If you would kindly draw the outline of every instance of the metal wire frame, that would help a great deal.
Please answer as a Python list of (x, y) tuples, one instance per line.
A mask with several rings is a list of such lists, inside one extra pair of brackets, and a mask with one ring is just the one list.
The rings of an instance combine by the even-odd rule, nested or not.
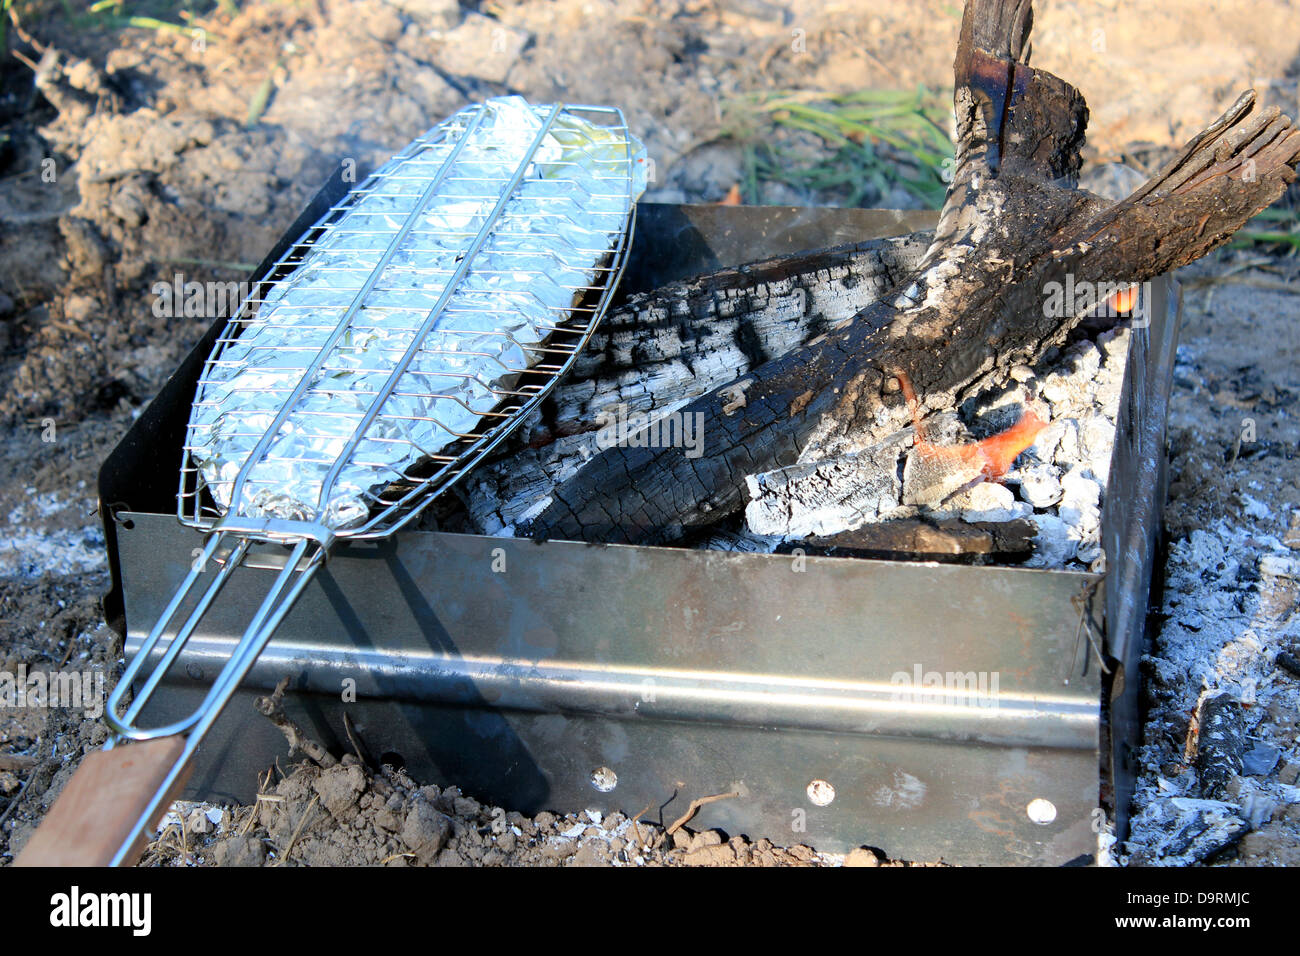
[[(321, 490), (321, 508), (328, 499), (331, 483), (359, 442), (391, 442), (393, 439), (365, 434), (376, 420), (432, 423), (452, 438), (446, 447), (425, 453), (419, 465), (434, 469), (427, 477), (414, 478), (383, 463), (352, 459), (351, 464), (384, 468), (392, 475), (389, 487), (376, 494), (369, 490), (361, 493), (372, 505), (371, 517), (358, 527), (336, 531), (339, 537), (379, 538), (409, 524), (439, 494), (492, 452), (545, 397), (568, 369), (604, 314), (625, 263), (630, 240), (631, 196), (625, 190), (602, 195), (606, 199), (628, 199), (626, 212), (613, 211), (592, 216), (624, 217), (630, 228), (609, 228), (608, 233), (620, 236), (613, 252), (570, 246), (567, 251), (589, 257), (582, 263), (596, 278), (586, 286), (561, 286), (572, 293), (574, 305), (549, 323), (534, 323), (545, 334), (539, 343), (519, 342), (508, 332), (439, 327), (439, 334), (503, 338), (533, 361), (516, 366), (501, 362), (492, 354), (457, 348), (446, 353), (495, 360), (501, 371), (499, 384), (507, 387), (477, 386), (497, 400), (496, 408), (474, 409), (455, 396), (412, 390), (410, 379), (398, 382), (416, 350), (427, 356), (440, 350), (419, 346), (424, 332), (438, 319), (477, 311), (466, 303), (503, 295), (489, 290), (458, 289), (458, 282), (468, 273), (473, 255), (463, 255), (454, 270), (401, 265), (402, 276), (450, 275), (434, 310), (362, 301), (371, 293), (389, 291), (379, 278), (385, 265), (399, 249), (408, 258), (430, 249), (390, 242), (387, 251), (363, 250), (381, 258), (342, 321), (293, 324), (304, 332), (334, 331), (325, 347), (301, 350), (306, 359), (313, 351), (316, 354), (300, 367), (299, 386), (282, 399), (281, 412), (258, 444), (263, 454), (250, 456), (240, 473), (244, 483), (254, 462), (285, 460), (265, 453), (275, 431), (293, 411), (313, 374), (353, 370), (351, 366), (331, 364), (327, 354), (345, 332), (374, 332), (361, 318), (363, 306), (367, 313), (429, 312), (424, 325), (404, 347), (373, 343), (366, 349), (377, 355), (394, 354), (396, 369), (385, 386), (377, 391), (348, 388), (334, 390), (318, 384), (311, 389), (315, 395), (345, 395), (349, 400), (371, 399), (371, 404)], [(396, 157), (388, 172), (373, 176), (325, 213), (268, 273), (311, 265), (311, 255), (325, 233), (347, 219), (344, 236), (394, 236), (393, 229), (355, 229), (355, 222), (361, 216), (393, 216), (392, 212), (355, 210), (362, 197), (384, 195), (384, 183), (407, 180), (428, 183), (428, 176), (403, 176), (403, 161), (419, 156), (422, 150), (440, 140), (418, 140)], [(178, 518), (185, 524), (208, 530), (221, 524), (221, 512), (205, 502), (203, 481), (192, 459), (196, 436), (192, 426), (187, 440), (178, 493)], [(451, 402), (479, 417), (479, 425), (468, 431), (451, 427), (439, 415), (395, 415), (381, 409), (389, 397), (425, 398), (429, 403)], [(204, 380), (220, 367), (225, 349), (255, 322), (255, 310), (269, 301), (258, 289), (244, 300), (204, 368)], [(606, 107), (563, 107), (571, 112), (590, 111), (617, 120), (604, 128), (624, 132), (624, 157), (603, 162), (622, 167), (622, 174), (606, 178), (627, 184), (633, 161), (620, 111)], [(526, 162), (521, 164), (503, 192), (479, 198), (498, 198), (498, 205), (472, 236), (471, 250), (480, 249), (499, 217), (505, 200), (520, 181)], [(564, 219), (563, 213), (542, 210), (529, 214), (528, 204), (573, 203), (569, 196), (516, 197), (510, 216)], [(427, 186), (421, 198), (431, 201), (438, 186), (455, 181), (489, 182), (481, 177), (454, 176), (455, 145), (452, 154), (438, 161), (441, 178)], [(406, 215), (404, 236), (417, 240), (430, 230), (412, 224), (432, 207), (419, 201)], [(440, 374), (449, 379), (469, 380), (470, 374), (413, 371), (408, 374), (421, 379)], [(329, 310), (318, 306), (276, 304), (276, 308), (318, 314)], [(462, 125), (457, 145), (468, 141), (481, 112)], [(475, 277), (520, 273), (519, 270), (473, 268)], [(298, 412), (301, 417), (341, 417), (340, 414), (316, 409)], [(330, 265), (316, 272), (364, 271), (364, 264), (350, 268)], [(437, 231), (439, 239), (471, 236), (468, 231)], [(606, 262), (591, 268), (591, 258), (595, 254), (609, 252)], [(312, 285), (312, 292), (344, 291), (342, 287)], [(544, 240), (559, 233), (529, 233), (528, 241)], [(493, 257), (525, 254), (522, 251), (493, 249)], [(296, 370), (282, 362), (276, 364), (277, 375)], [(328, 254), (346, 252), (346, 246), (332, 245)], [(239, 501), (240, 478), (230, 499)], [(522, 275), (544, 277), (545, 273), (525, 270)], [(410, 201), (410, 193), (386, 193)], [(576, 270), (552, 250), (556, 261)], [(460, 203), (473, 197), (449, 197)], [(527, 291), (506, 294), (526, 298)], [(294, 350), (276, 346), (281, 355)], [(557, 106), (542, 133), (558, 113)], [(251, 355), (259, 346), (249, 345)]]
[(249, 550), (253, 537), (241, 537), (220, 567), (177, 635), (171, 640), (125, 713), (120, 713), (123, 698), (153, 654), (164, 631), (199, 578), (206, 562), (214, 559), (227, 533), (211, 534), (202, 553), (117, 684), (105, 708), (104, 718), (115, 733), (104, 748), (111, 749), (123, 739), (146, 740), (187, 733), (184, 747), (111, 860), (110, 866), (125, 865), (134, 846), (156, 819), (164, 801), (202, 741), (282, 621), (326, 558), (333, 539), (300, 537), (249, 626), (199, 707), (185, 718), (168, 725), (145, 729), (134, 724), (201, 619)]
[[(633, 198), (629, 192), (623, 228), (613, 232), (618, 238), (607, 264), (595, 270), (604, 282), (572, 291), (597, 295), (597, 302), (586, 307), (576, 300), (568, 318), (558, 317), (539, 344), (519, 347), (549, 358), (514, 370), (503, 364), (509, 375), (528, 378), (514, 387), (488, 389), (501, 400), (493, 410), (476, 412), (489, 427), (454, 434), (455, 442), (426, 458), (432, 474), (422, 478), (400, 474), (382, 495), (367, 494), (378, 507), (361, 527), (338, 531), (316, 521), (251, 518), (236, 514), (214, 517), (202, 514), (200, 476), (190, 457), (193, 449), (193, 421), (188, 429), (178, 497), (178, 519), (209, 531), (202, 551), (126, 669), (105, 706), (105, 719), (114, 732), (108, 749), (125, 739), (145, 740), (178, 734), (187, 734), (184, 748), (111, 862), (122, 865), (140, 836), (148, 830), (167, 796), (204, 737), (339, 538), (379, 537), (394, 533), (495, 449), (545, 397), (582, 350), (606, 310), (623, 268), (631, 238)], [(274, 542), (291, 548), (272, 585), (201, 705), (188, 716), (165, 726), (143, 728), (137, 723), (149, 700), (224, 587), (256, 542)], [(319, 504), (323, 510), (333, 480), (362, 441), (403, 440), (366, 437), (387, 399), (403, 393), (397, 389), (424, 336), (439, 318), (523, 176), (526, 160), (504, 186), (492, 214), (485, 220), (451, 274), (437, 302), (390, 371), (323, 484)], [(304, 394), (313, 374), (327, 368), (326, 357), (345, 332), (365, 329), (351, 324), (386, 264), (415, 229), (413, 223), (425, 204), (417, 202), (327, 341), (308, 364), (240, 473), (231, 501), (239, 502), (239, 485)], [(263, 284), (283, 278), (304, 262), (322, 232), (340, 221), (366, 189), (359, 189), (332, 209), (269, 270)], [(259, 300), (251, 296), (237, 310), (204, 367), (205, 378), (230, 343), (237, 340)], [(177, 632), (165, 641), (166, 632), (200, 581), (209, 560), (218, 566)], [(427, 201), (451, 169), (458, 144), (421, 195)], [(126, 710), (122, 703), (154, 656), (156, 660)], [(458, 145), (465, 142), (482, 116), (482, 108), (464, 123)], [(571, 110), (612, 113), (626, 135), (621, 112), (605, 107), (567, 107)], [(563, 106), (556, 105), (534, 141), (531, 156)], [(397, 157), (417, 155), (428, 143), (419, 139)], [(632, 159), (627, 145), (628, 173)]]

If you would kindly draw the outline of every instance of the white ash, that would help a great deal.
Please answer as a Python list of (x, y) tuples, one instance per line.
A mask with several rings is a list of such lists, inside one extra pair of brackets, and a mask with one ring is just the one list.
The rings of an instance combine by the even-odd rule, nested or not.
[(85, 481), (78, 484), (78, 494), (71, 497), (52, 492), (39, 494), (33, 489), (27, 489), (27, 496), (9, 512), (0, 531), (0, 577), (38, 578), (47, 573), (55, 575), (81, 574), (100, 571), (106, 567), (105, 543), (102, 530), (97, 523), (85, 519), (96, 511), (94, 498), (84, 497)]
[(1160, 832), (1163, 838), (1159, 845), (1147, 847), (1127, 858), (1125, 862), (1165, 866), (1187, 866), (1231, 845), (1250, 828), (1242, 818), (1239, 805), (1217, 801), (1175, 796), (1147, 804), (1133, 822), (1135, 828)]
[(704, 550), (726, 551), (740, 553), (773, 553), (787, 539), (781, 535), (770, 535), (753, 532), (746, 527), (735, 529), (717, 529), (699, 543), (699, 547)]
[(1020, 471), (1020, 497), (1034, 509), (1046, 509), (1060, 502), (1065, 491), (1055, 469), (1050, 465), (1036, 464), (1027, 466)]
[(902, 491), (897, 462), (906, 449), (901, 435), (859, 452), (823, 461), (797, 465), (747, 477), (747, 491), (750, 499), (745, 511), (745, 526), (752, 534), (777, 537), (802, 537), (831, 534), (877, 520), (897, 509)]
[[(865, 452), (779, 469), (748, 478), (747, 539), (777, 542), (850, 530), (871, 522), (918, 516), (972, 522), (1002, 522), (1028, 518), (1038, 527), (1031, 567), (1105, 569), (1100, 539), (1101, 516), (1130, 341), (1129, 329), (1118, 328), (1068, 346), (1057, 359), (1036, 372), (1022, 365), (1011, 372), (1014, 386), (969, 408), (969, 417), (982, 425), (977, 434), (988, 435), (1008, 428), (1029, 408), (1049, 423), (999, 484), (955, 472), (944, 499), (931, 507), (910, 508), (903, 441), (912, 439), (910, 427)], [(927, 422), (927, 440), (939, 446), (976, 440), (954, 415), (936, 416)], [(707, 546), (725, 546), (726, 536), (714, 536)]]
[(1038, 529), (1034, 554), (1027, 563), (1030, 567), (1060, 568), (1085, 566), (1097, 571), (1105, 569), (1100, 540), (1100, 519), (1109, 472), (1130, 339), (1127, 327), (1100, 333), (1095, 342), (1086, 339), (1069, 346), (1041, 377), (1023, 370), (1015, 377), (1026, 394), (1033, 394), (1048, 406), (1049, 422), (1003, 480), (1016, 491), (1017, 499), (1034, 510), (1030, 518)]
[(1048, 404), (1050, 421), (1004, 479), (1016, 492), (1019, 500), (1034, 509), (1031, 519), (1039, 530), (1028, 566), (1049, 568), (1088, 567), (1099, 572), (1105, 568), (1100, 541), (1100, 520), (1109, 473), (1130, 340), (1127, 327), (1100, 333), (1095, 342), (1085, 339), (1069, 347), (1041, 378), (1020, 375), (1020, 385)]
[(1032, 506), (1024, 502), (1018, 502), (1008, 487), (994, 483), (982, 482), (963, 495), (962, 510), (962, 519), (968, 521), (991, 522), (1005, 522), (1034, 513)]
[[(1300, 615), (1295, 611), (1300, 584), (1300, 555), (1285, 544), (1285, 520), (1264, 506), (1253, 507), (1242, 498), (1242, 524), (1223, 519), (1170, 544), (1162, 610), (1167, 619), (1143, 663), (1152, 702), (1138, 759), (1139, 777), (1129, 837), (1119, 862), (1150, 865), (1180, 865), (1207, 861), (1250, 831), (1279, 826), (1276, 820), (1293, 818), (1300, 803), (1300, 743), (1296, 718), (1300, 711), (1300, 683), (1276, 664), (1281, 650), (1295, 652), (1300, 639)], [(1198, 740), (1188, 719), (1204, 697), (1227, 692), (1242, 703), (1248, 750), (1263, 753), (1243, 763), (1242, 772), (1229, 781), (1227, 802), (1201, 800), (1195, 760)]]
[(1039, 567), (1062, 568), (1075, 558), (1077, 551), (1077, 541), (1071, 537), (1071, 527), (1056, 514), (1045, 513), (1036, 515), (1032, 518), (1037, 530), (1033, 566)]

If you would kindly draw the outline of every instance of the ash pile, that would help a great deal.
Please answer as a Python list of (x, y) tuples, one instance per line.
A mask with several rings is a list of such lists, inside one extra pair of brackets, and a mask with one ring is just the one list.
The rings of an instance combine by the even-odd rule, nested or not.
[(710, 547), (770, 546), (777, 551), (801, 540), (815, 547), (848, 551), (912, 553), (1051, 568), (1105, 569), (1100, 539), (1102, 497), (1106, 490), (1130, 338), (1129, 328), (1114, 328), (1073, 343), (1038, 371), (1024, 366), (1012, 370), (1015, 386), (927, 422), (919, 441), (915, 426), (860, 452), (749, 477), (744, 529), (737, 534), (715, 536)]

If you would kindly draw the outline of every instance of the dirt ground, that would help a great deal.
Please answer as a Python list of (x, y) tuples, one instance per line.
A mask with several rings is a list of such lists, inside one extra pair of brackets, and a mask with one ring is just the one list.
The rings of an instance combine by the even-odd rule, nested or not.
[[(529, 0), (458, 5), (452, 0), (249, 2), (177, 30), (108, 28), (67, 20), (60, 5), (32, 3), (7, 42), (31, 63), (0, 53), (0, 454), (0, 668), (104, 670), (110, 683), (121, 652), (98, 607), (108, 581), (93, 487), (97, 466), (212, 320), (155, 315), (152, 285), (182, 272), (186, 281), (236, 281), (269, 250), (317, 188), (342, 162), (368, 168), (465, 103), (501, 93), (621, 106), (655, 162), (650, 201), (718, 202), (742, 176), (742, 149), (721, 134), (725, 102), (752, 91), (948, 87), (961, 3), (941, 0), (871, 4), (806, 0)], [(1276, 665), (1277, 653), (1300, 642), (1290, 557), (1300, 544), (1297, 448), (1297, 258), (1273, 246), (1221, 252), (1186, 270), (1185, 318), (1170, 424), (1169, 585), (1150, 665), (1150, 717), (1135, 842), (1114, 852), (1130, 862), (1300, 863), (1300, 811), (1291, 798), (1300, 764), (1297, 677)], [(274, 862), (469, 865), (839, 865), (841, 858), (718, 834), (633, 825), (627, 818), (523, 816), (349, 762), (267, 778), (257, 807), (191, 811), (150, 850), (149, 862), (239, 865)], [(1033, 61), (1078, 85), (1092, 109), (1087, 158), (1150, 168), (1251, 85), (1294, 116), (1300, 106), (1300, 2), (1257, 0), (1198, 4), (1194, 18), (1181, 0), (1039, 2)], [(1248, 733), (1277, 758), (1241, 785), (1272, 802), (1246, 836), (1194, 852), (1174, 843), (1168, 800), (1195, 787), (1185, 755), (1190, 713), (1207, 689), (1242, 688), (1249, 678)], [(86, 750), (104, 742), (103, 724), (71, 710), (31, 708), (0, 711), (0, 860), (17, 853)], [(771, 203), (825, 204), (835, 199), (772, 182), (756, 198)], [(863, 205), (915, 205), (904, 190), (870, 194)], [(847, 863), (877, 866), (883, 855), (863, 851)]]

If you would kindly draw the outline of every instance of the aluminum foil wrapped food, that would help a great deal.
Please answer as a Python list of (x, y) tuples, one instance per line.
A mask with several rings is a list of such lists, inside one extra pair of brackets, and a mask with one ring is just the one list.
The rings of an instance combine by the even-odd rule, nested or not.
[[(220, 511), (248, 516), (320, 520), (333, 529), (353, 528), (365, 520), (382, 489), (478, 426), (525, 370), (535, 365), (553, 326), (567, 319), (586, 289), (607, 279), (605, 267), (625, 236), (635, 201), (646, 186), (644, 147), (621, 125), (591, 123), (589, 107), (558, 110), (503, 96), (459, 111), (402, 151), (352, 192), (341, 215), (312, 240), (305, 261), (236, 319), (240, 334), (223, 336), (201, 379), (190, 419), (187, 452)], [(264, 451), (248, 467), (238, 502), (231, 503), (236, 479), (313, 361), (328, 344), (330, 348)], [(433, 313), (438, 312), (389, 397), (380, 402), (380, 390)], [(364, 416), (379, 401), (379, 413), (363, 430)], [(508, 195), (507, 186), (522, 166), (522, 180)], [(479, 235), (496, 214), (485, 240)], [(483, 243), (470, 255), (476, 235)]]

